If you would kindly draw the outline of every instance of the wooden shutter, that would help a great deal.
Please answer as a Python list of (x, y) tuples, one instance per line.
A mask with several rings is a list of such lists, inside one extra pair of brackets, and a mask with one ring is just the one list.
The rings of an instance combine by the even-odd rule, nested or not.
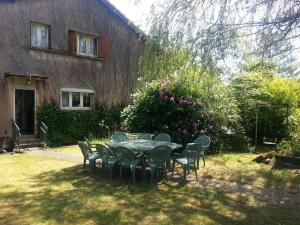
[(76, 35), (76, 32), (74, 31), (69, 30), (68, 33), (68, 51), (69, 55), (75, 55), (77, 51)]
[(106, 58), (107, 57), (109, 53), (110, 41), (108, 37), (99, 37), (98, 40), (98, 57), (102, 58)]

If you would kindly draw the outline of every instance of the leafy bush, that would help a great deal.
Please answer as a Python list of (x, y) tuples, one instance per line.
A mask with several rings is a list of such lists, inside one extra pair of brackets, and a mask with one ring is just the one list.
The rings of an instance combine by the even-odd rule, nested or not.
[(121, 107), (116, 107), (108, 108), (103, 106), (96, 110), (82, 111), (68, 111), (60, 110), (59, 107), (53, 106), (45, 106), (40, 108), (38, 112), (38, 116), (39, 120), (44, 122), (48, 126), (49, 130), (48, 137), (49, 145), (54, 145), (56, 146), (76, 143), (77, 141), (90, 136), (94, 137), (99, 138), (107, 137), (111, 132), (119, 129), (121, 124), (120, 117)]
[(245, 72), (233, 80), (230, 85), (236, 98), (242, 120), (242, 124), (248, 137), (254, 140), (255, 134), (256, 111), (258, 108), (258, 138), (262, 143), (263, 137), (276, 138), (281, 139), (287, 136), (286, 120), (288, 115), (286, 106), (289, 106), (289, 114), (300, 105), (300, 83), (295, 79), (283, 77), (276, 71), (276, 67), (271, 63), (262, 64), (258, 63), (250, 63), (244, 70)]
[(290, 116), (289, 121), (289, 136), (282, 141), (278, 146), (278, 149), (281, 154), (285, 155), (296, 156), (300, 156), (300, 109), (298, 109), (294, 111), (294, 113)]
[(170, 134), (173, 141), (183, 144), (193, 141), (199, 134), (206, 133), (212, 138), (212, 149), (215, 151), (227, 148), (234, 145), (245, 145), (246, 141), (243, 135), (243, 131), (239, 125), (239, 117), (235, 107), (231, 107), (234, 101), (229, 102), (225, 93), (218, 93), (214, 96), (219, 101), (224, 100), (224, 104), (220, 105), (216, 104), (210, 104), (216, 102), (216, 100), (210, 102), (203, 96), (199, 90), (193, 86), (191, 80), (185, 75), (184, 80), (182, 76), (176, 77), (171, 80), (161, 80), (148, 83), (133, 96), (133, 104), (124, 109), (122, 113), (123, 123), (123, 127), (128, 130), (134, 132), (149, 132), (154, 133), (165, 132)]

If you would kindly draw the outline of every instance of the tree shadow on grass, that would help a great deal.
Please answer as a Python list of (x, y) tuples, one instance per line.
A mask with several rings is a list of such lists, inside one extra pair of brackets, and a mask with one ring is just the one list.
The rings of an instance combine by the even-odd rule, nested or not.
[(31, 224), (39, 223), (52, 224), (164, 224), (260, 224), (297, 224), (298, 213), (299, 207), (277, 206), (259, 202), (249, 197), (233, 193), (226, 193), (220, 190), (195, 187), (169, 182), (159, 185), (151, 185), (146, 181), (132, 185), (129, 179), (120, 181), (115, 179), (111, 182), (102, 174), (96, 173), (90, 174), (80, 166), (76, 166), (57, 171), (49, 171), (30, 178), (28, 188), (12, 192), (5, 192), (0, 196), (9, 210), (3, 213), (4, 223), (0, 220), (0, 224)]

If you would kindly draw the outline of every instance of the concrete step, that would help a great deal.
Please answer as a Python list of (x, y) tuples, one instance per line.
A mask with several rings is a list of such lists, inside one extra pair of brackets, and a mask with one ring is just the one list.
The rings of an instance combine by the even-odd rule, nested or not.
[(22, 149), (37, 147), (40, 147), (41, 145), (41, 140), (37, 137), (34, 135), (22, 135), (19, 140), (19, 148)]
[(35, 143), (33, 144), (37, 143), (40, 143), (41, 142), (40, 139), (34, 138), (36, 139), (20, 139), (19, 142), (21, 144), (26, 144)]
[(19, 144), (19, 148), (22, 149), (32, 148), (37, 147), (41, 147), (41, 143), (28, 143), (24, 144)]
[(34, 135), (21, 135), (20, 138), (20, 140), (29, 139), (37, 139), (38, 137)]

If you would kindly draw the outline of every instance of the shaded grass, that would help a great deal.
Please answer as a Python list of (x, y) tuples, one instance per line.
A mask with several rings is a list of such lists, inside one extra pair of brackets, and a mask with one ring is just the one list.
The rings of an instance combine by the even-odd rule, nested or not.
[[(1, 168), (0, 175), (0, 224), (10, 225), (21, 224), (78, 224), (82, 225), (89, 224), (197, 224), (256, 224), (260, 225), (271, 224), (298, 224), (300, 206), (295, 206), (270, 204), (256, 199), (250, 196), (245, 196), (238, 193), (226, 193), (221, 190), (212, 188), (208, 189), (179, 184), (170, 181), (165, 184), (151, 186), (148, 182), (138, 182), (135, 187), (129, 182), (115, 180), (111, 182), (98, 172), (91, 175), (79, 165), (72, 162), (28, 154), (0, 156), (0, 164)], [(200, 175), (215, 177), (228, 175), (224, 179), (246, 182), (257, 182), (257, 185), (285, 185), (284, 182), (288, 182), (290, 187), (299, 183), (299, 177), (289, 171), (277, 171), (269, 173), (269, 167), (255, 164), (251, 162), (253, 155), (249, 154), (241, 155), (230, 154), (213, 157), (209, 157), (206, 169), (200, 170)], [(80, 150), (75, 147), (60, 150), (70, 152)], [(281, 177), (275, 184), (269, 181), (275, 177)], [(250, 171), (257, 177), (252, 179)]]
[(300, 170), (284, 169), (281, 170), (277, 169), (272, 169), (270, 165), (262, 164), (258, 164), (252, 160), (259, 155), (248, 153), (229, 153), (220, 155), (208, 157), (208, 166), (204, 168), (203, 175), (208, 177), (213, 178), (246, 184), (250, 184), (254, 187), (260, 188), (267, 187), (281, 188), (294, 189), (300, 190)]

